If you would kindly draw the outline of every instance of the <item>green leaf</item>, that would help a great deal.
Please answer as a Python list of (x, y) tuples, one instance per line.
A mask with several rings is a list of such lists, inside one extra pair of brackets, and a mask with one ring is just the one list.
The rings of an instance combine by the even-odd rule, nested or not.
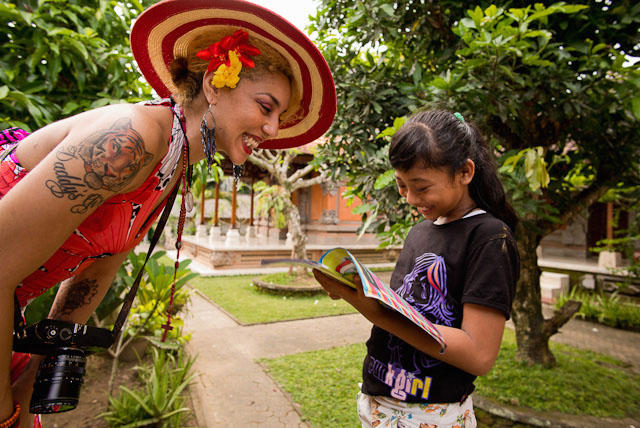
[(449, 82), (447, 82), (444, 78), (440, 77), (437, 77), (431, 81), (430, 85), (438, 89), (445, 90), (449, 88), (450, 87)]
[(536, 55), (533, 55), (529, 56), (525, 56), (522, 60), (525, 65), (530, 65), (544, 67), (550, 67), (554, 65), (554, 63), (550, 61), (541, 59)]
[(0, 86), (0, 100), (8, 96), (9, 90), (8, 86), (4, 85), (2, 86)]
[(398, 129), (406, 122), (407, 118), (406, 116), (401, 116), (403, 117), (398, 117), (394, 119), (393, 126), (396, 130)]
[(636, 119), (640, 121), (640, 96), (635, 96), (637, 97), (632, 98), (631, 102), (632, 106), (632, 112)]
[(483, 16), (484, 18), (483, 12), (479, 5), (473, 10), (468, 10), (467, 12), (469, 16), (470, 16), (474, 23), (475, 28), (480, 28), (482, 24)]
[(72, 101), (68, 101), (70, 102), (66, 103), (63, 109), (62, 113), (63, 115), (67, 115), (79, 108), (79, 106), (76, 102)]
[(544, 30), (536, 30), (534, 31), (528, 31), (523, 34), (523, 37), (528, 38), (544, 37), (546, 39), (551, 39), (552, 35), (550, 31)]
[(394, 17), (395, 13), (394, 7), (388, 4), (384, 4), (380, 6), (380, 7), (384, 13), (390, 17)]
[(375, 179), (374, 188), (376, 190), (380, 190), (390, 185), (391, 183), (395, 183), (395, 169), (390, 169)]
[(362, 226), (357, 238), (358, 240), (366, 233), (368, 229), (371, 225), (377, 218), (378, 214), (377, 210), (376, 210), (368, 216), (365, 222)]
[(412, 74), (413, 81), (415, 85), (419, 85), (422, 80), (422, 69), (421, 65), (417, 62), (413, 64), (413, 70), (414, 70)]
[(363, 204), (354, 208), (352, 211), (353, 214), (362, 214), (366, 213), (370, 211), (374, 208), (374, 206), (370, 204)]

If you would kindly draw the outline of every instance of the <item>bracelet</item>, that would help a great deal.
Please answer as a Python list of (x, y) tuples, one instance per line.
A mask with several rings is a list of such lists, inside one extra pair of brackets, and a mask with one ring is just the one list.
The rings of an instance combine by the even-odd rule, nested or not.
[(20, 424), (20, 405), (16, 403), (15, 404), (15, 409), (13, 414), (6, 420), (4, 422), (0, 423), (0, 428), (18, 428)]

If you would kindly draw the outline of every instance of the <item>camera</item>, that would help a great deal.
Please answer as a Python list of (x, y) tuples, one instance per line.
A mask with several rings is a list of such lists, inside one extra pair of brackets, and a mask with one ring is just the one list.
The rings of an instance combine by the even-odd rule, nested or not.
[(114, 343), (114, 335), (112, 331), (92, 326), (49, 319), (44, 320), (29, 326), (24, 326), (24, 322), (18, 321), (16, 316), (13, 335), (13, 351), (42, 355), (46, 357), (41, 361), (37, 373), (30, 405), (30, 412), (37, 414), (57, 413), (72, 410), (77, 406), (86, 364), (86, 355), (98, 348), (108, 348)]

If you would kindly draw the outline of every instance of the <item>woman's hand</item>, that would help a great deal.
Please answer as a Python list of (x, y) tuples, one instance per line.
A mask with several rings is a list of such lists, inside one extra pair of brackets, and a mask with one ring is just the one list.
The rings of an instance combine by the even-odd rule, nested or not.
[(44, 357), (40, 355), (32, 355), (24, 370), (12, 385), (13, 400), (19, 403), (21, 407), (20, 420), (20, 428), (29, 428), (33, 427), (33, 421), (34, 415), (29, 412), (29, 407), (37, 371), (40, 363)]

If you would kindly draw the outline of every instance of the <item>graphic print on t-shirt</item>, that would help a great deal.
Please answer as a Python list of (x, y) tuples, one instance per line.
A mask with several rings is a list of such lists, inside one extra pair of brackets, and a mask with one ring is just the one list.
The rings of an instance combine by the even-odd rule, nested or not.
[[(453, 307), (446, 301), (447, 289), (447, 281), (446, 266), (444, 258), (432, 253), (426, 253), (416, 258), (413, 269), (409, 274), (404, 277), (402, 286), (396, 292), (418, 310), (421, 314), (426, 316), (431, 315), (436, 318), (434, 323), (447, 326), (452, 326), (454, 321)], [(419, 299), (417, 296), (419, 291)]]
[[(425, 253), (415, 259), (414, 266), (411, 272), (404, 277), (402, 286), (396, 292), (414, 307), (423, 315), (431, 319), (435, 318), (435, 324), (452, 326), (454, 322), (454, 314), (452, 305), (447, 301), (447, 281), (446, 266), (444, 258), (432, 253)], [(422, 371), (442, 363), (438, 359), (428, 357), (424, 354), (414, 349), (412, 359), (402, 358), (402, 349), (406, 350), (400, 339), (390, 333), (387, 344), (391, 357), (385, 369), (381, 370), (379, 375), (385, 375), (380, 380), (392, 387), (391, 396), (402, 400), (406, 399), (407, 394), (416, 395), (422, 393), (422, 398), (427, 399), (431, 378), (424, 376)], [(376, 360), (372, 362), (372, 367), (377, 366), (384, 368), (384, 364)], [(407, 361), (411, 361), (412, 368), (407, 366)]]

